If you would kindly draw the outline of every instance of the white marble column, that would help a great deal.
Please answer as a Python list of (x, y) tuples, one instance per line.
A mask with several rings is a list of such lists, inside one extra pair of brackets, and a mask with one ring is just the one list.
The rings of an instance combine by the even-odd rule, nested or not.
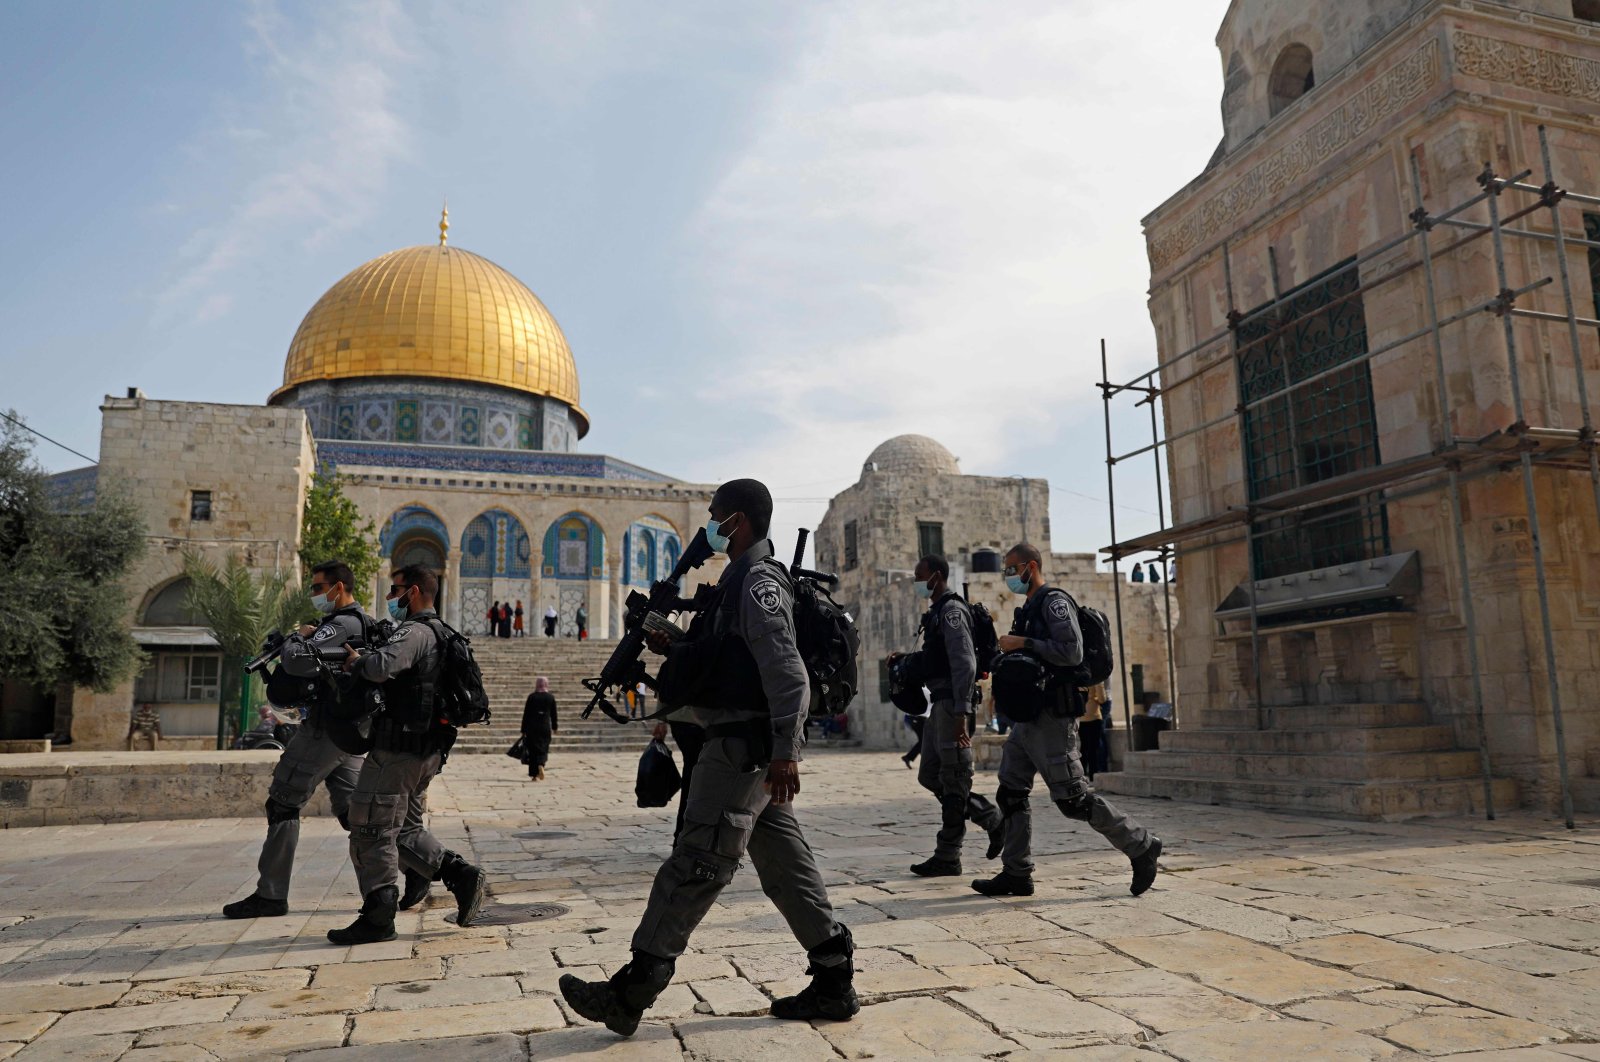
[(607, 555), (608, 571), (607, 591), (605, 595), (606, 614), (601, 618), (601, 625), (597, 630), (604, 632), (603, 636), (614, 639), (620, 637), (621, 633), (622, 612), (621, 608), (622, 590), (623, 557), (619, 549), (614, 552), (608, 549)]
[(460, 577), (461, 553), (460, 548), (452, 546), (448, 551), (446, 561), (445, 582), (446, 599), (441, 613), (446, 623), (458, 629), (461, 627), (461, 581)]

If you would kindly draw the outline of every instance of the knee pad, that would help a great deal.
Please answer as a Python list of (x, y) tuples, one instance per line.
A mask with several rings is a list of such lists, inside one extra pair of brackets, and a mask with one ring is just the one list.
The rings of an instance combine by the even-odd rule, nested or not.
[(1017, 813), (1026, 813), (1030, 810), (1029, 805), (1029, 790), (1013, 788), (1001, 784), (996, 793), (996, 802), (1001, 811), (1003, 816), (1008, 818)]
[(301, 810), (299, 806), (287, 804), (269, 797), (264, 805), (269, 825), (272, 826), (287, 821), (300, 819)]
[(1069, 818), (1089, 822), (1091, 818), (1096, 798), (1091, 790), (1084, 789), (1067, 798), (1055, 800), (1056, 806)]

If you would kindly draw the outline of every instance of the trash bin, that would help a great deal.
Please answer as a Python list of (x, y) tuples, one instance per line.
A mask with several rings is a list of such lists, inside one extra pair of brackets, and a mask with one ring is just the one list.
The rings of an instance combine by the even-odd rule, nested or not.
[(1168, 719), (1154, 717), (1147, 715), (1134, 715), (1131, 720), (1132, 751), (1146, 751), (1159, 750), (1159, 736), (1160, 732), (1170, 729), (1171, 724)]

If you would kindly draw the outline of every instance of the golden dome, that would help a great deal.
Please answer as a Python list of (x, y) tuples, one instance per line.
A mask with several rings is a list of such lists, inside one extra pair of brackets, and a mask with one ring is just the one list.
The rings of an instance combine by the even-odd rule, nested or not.
[(482, 257), (442, 243), (437, 246), (417, 246), (394, 251), (365, 263), (334, 284), (307, 313), (292, 340), (286, 360), (283, 386), (273, 393), (272, 402), (301, 384), (322, 380), (386, 377), (421, 377), (483, 383), (554, 398), (571, 406), (580, 437), (588, 431), (588, 417), (579, 407), (579, 386), (575, 361), (559, 325), (536, 295), (507, 271)]

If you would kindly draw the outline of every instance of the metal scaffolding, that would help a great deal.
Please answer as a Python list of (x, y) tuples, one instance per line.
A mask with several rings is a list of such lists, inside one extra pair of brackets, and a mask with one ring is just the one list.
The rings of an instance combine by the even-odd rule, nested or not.
[[(1534, 572), (1565, 824), (1574, 825), (1562, 703), (1534, 467), (1588, 473), (1600, 522), (1600, 462), (1584, 364), (1580, 328), (1600, 328), (1600, 321), (1579, 315), (1568, 255), (1577, 246), (1600, 252), (1600, 231), (1563, 221), (1563, 208), (1600, 208), (1600, 197), (1578, 194), (1556, 184), (1546, 128), (1538, 129), (1544, 184), (1527, 184), (1531, 169), (1504, 179), (1486, 163), (1476, 195), (1437, 214), (1428, 213), (1416, 156), (1411, 159), (1412, 227), (1341, 265), (1357, 278), (1356, 288), (1319, 305), (1297, 309), (1301, 291), (1282, 294), (1273, 275), (1273, 301), (1244, 314), (1235, 301), (1230, 244), (1226, 240), (1203, 255), (1221, 253), (1228, 327), (1121, 384), (1110, 381), (1104, 340), (1101, 355), (1111, 546), (1104, 548), (1116, 576), (1116, 615), (1119, 657), (1124, 649), (1120, 560), (1154, 553), (1164, 572), (1175, 557), (1243, 542), (1248, 562), (1252, 697), (1262, 727), (1267, 713), (1261, 690), (1261, 625), (1256, 592), (1267, 587), (1257, 567), (1261, 524), (1371, 497), (1380, 504), (1445, 489), (1449, 500), (1487, 818), (1495, 818), (1476, 617), (1462, 508), (1461, 484), (1478, 478), (1520, 471)], [(1419, 342), (1431, 350), (1439, 410), (1438, 443), (1431, 451), (1391, 460), (1251, 498), (1250, 416), (1267, 405), (1318, 385), (1330, 393), (1333, 377)], [(1252, 399), (1241, 384), (1238, 404), (1231, 413), (1161, 436), (1156, 404), (1224, 365), (1242, 366), (1242, 357), (1336, 306), (1417, 273), (1425, 289), (1423, 327), (1295, 380), (1284, 357), (1281, 389)], [(1501, 319), (1513, 421), (1479, 438), (1461, 439), (1455, 431), (1442, 337), (1446, 329), (1486, 313)], [(1230, 425), (1238, 427), (1247, 500), (1195, 520), (1167, 526), (1160, 454), (1176, 442)], [(1516, 319), (1564, 324), (1581, 421), (1579, 428), (1536, 426), (1526, 422)], [(1148, 453), (1155, 459), (1159, 530), (1126, 540), (1116, 537), (1115, 476), (1118, 465)], [(1440, 316), (1436, 286), (1438, 264), (1483, 239), (1490, 244), (1497, 292), (1453, 313)], [(1112, 403), (1126, 393), (1150, 408), (1150, 443), (1120, 454), (1114, 452)], [(1506, 250), (1510, 240), (1554, 246), (1556, 273), (1512, 287)], [(1234, 356), (1217, 356), (1162, 385), (1160, 374), (1228, 342)], [(1163, 579), (1171, 698), (1177, 703), (1170, 591)], [(1561, 313), (1518, 305), (1534, 293), (1558, 285)], [(1515, 224), (1543, 213), (1548, 216), (1548, 232)], [(1556, 377), (1554, 342), (1541, 357), (1552, 382)], [(1463, 215), (1482, 205), (1487, 221), (1467, 220)], [(1359, 270), (1369, 263), (1385, 267), (1369, 280)], [(1121, 671), (1126, 716), (1129, 704), (1127, 667)], [(1395, 264), (1392, 257), (1408, 247), (1411, 257)]]

